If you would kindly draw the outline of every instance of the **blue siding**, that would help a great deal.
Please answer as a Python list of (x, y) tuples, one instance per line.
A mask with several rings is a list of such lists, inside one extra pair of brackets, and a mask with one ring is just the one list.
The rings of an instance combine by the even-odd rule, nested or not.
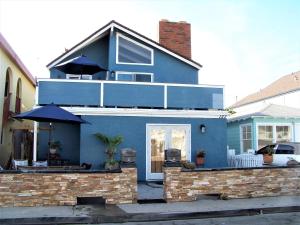
[[(227, 165), (226, 152), (226, 120), (224, 119), (174, 118), (162, 118), (140, 117), (128, 117), (98, 116), (83, 116), (82, 118), (90, 122), (91, 124), (81, 124), (80, 147), (80, 159), (81, 163), (85, 162), (92, 163), (94, 168), (100, 167), (104, 162), (106, 157), (104, 153), (105, 146), (94, 136), (94, 133), (100, 132), (110, 136), (121, 135), (124, 137), (124, 141), (118, 149), (129, 147), (133, 148), (137, 150), (137, 157), (138, 179), (141, 180), (145, 180), (146, 166), (146, 123), (173, 124), (191, 124), (191, 141), (192, 161), (194, 161), (197, 150), (201, 148), (205, 149), (207, 153), (206, 162), (206, 167), (223, 167)], [(207, 129), (206, 133), (201, 133), (199, 128), (200, 124), (205, 124)]]
[[(252, 139), (254, 136), (254, 131), (252, 123), (252, 119), (249, 119), (241, 121), (228, 122), (227, 127), (227, 142), (230, 149), (234, 149), (236, 150), (236, 154), (240, 154), (241, 152), (241, 143), (240, 130), (240, 126), (244, 124), (250, 124), (252, 127)], [(252, 148), (254, 147), (253, 144), (253, 138), (252, 141)]]
[[(108, 69), (108, 36), (106, 36), (89, 45), (74, 53), (67, 57), (67, 58), (63, 60), (66, 61), (73, 58), (81, 55), (85, 55), (97, 63), (104, 69)], [(63, 79), (66, 77), (64, 73), (54, 68), (50, 69), (50, 76), (53, 80), (55, 78), (59, 78)], [(100, 72), (93, 75), (93, 79), (105, 79), (106, 72)]]
[(150, 86), (130, 84), (105, 84), (104, 87), (105, 94), (104, 97), (104, 106), (112, 106), (133, 107), (137, 106), (144, 107), (164, 107), (164, 86)]
[(86, 106), (84, 105), (96, 106), (100, 106), (100, 83), (89, 83), (67, 82), (55, 82), (39, 81), (39, 97), (38, 104), (47, 104), (54, 103), (60, 105), (79, 105)]
[[(80, 143), (80, 126), (73, 124), (53, 123), (52, 140), (56, 141), (60, 141), (61, 145), (61, 149), (59, 153), (62, 159), (69, 159), (71, 164), (79, 164), (80, 160), (80, 149), (79, 151)], [(38, 143), (37, 148), (38, 156), (38, 160), (47, 160), (47, 156), (49, 151), (48, 140), (49, 142), (49, 123), (39, 123)]]
[[(173, 108), (206, 108), (208, 109), (213, 108), (213, 94), (218, 93), (218, 94), (222, 94), (223, 90), (220, 88), (209, 88), (189, 87), (169, 86), (168, 89), (168, 107)], [(221, 105), (216, 105), (219, 107), (224, 107)]]

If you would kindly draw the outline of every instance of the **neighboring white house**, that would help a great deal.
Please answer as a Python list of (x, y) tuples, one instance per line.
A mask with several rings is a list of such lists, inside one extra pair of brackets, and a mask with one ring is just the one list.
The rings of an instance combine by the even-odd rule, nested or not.
[(229, 107), (238, 113), (249, 113), (249, 111), (253, 112), (253, 110), (259, 109), (270, 104), (274, 104), (296, 108), (300, 108), (300, 71), (293, 73), (284, 76), (259, 91), (249, 95)]
[(260, 91), (247, 96), (230, 107), (235, 113), (228, 118), (227, 133), (228, 133), (227, 138), (229, 148), (232, 148), (241, 153), (246, 151), (249, 149), (258, 149), (265, 145), (281, 141), (291, 141), (300, 142), (300, 71), (282, 77)]

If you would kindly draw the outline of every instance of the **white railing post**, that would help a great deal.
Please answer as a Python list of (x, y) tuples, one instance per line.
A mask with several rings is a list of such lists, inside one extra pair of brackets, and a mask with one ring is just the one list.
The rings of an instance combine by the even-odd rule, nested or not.
[(167, 93), (167, 85), (164, 85), (164, 108), (167, 109), (167, 96), (168, 98)]
[(34, 121), (34, 137), (33, 152), (33, 161), (37, 161), (37, 136), (38, 126), (38, 122)]
[(100, 107), (103, 107), (104, 105), (104, 101), (103, 103), (104, 99), (104, 84), (105, 83), (101, 82), (100, 91)]

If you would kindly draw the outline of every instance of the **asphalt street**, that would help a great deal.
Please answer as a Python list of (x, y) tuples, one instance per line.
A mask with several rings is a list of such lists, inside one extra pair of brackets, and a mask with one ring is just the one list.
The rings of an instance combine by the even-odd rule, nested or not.
[[(300, 225), (300, 212), (295, 213), (284, 213), (268, 214), (253, 216), (228, 217), (222, 218), (200, 219), (182, 220), (168, 221), (146, 222), (136, 222), (122, 223), (122, 225)], [(103, 225), (113, 225), (112, 223), (108, 224), (100, 224)], [(115, 222), (114, 225), (117, 225)]]

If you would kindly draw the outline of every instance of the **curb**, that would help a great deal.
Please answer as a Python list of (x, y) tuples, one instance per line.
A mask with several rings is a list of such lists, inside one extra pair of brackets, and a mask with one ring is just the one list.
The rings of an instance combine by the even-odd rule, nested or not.
[(174, 220), (197, 219), (215, 218), (226, 217), (246, 216), (250, 216), (264, 214), (284, 213), (291, 212), (300, 212), (300, 206), (289, 206), (287, 207), (279, 207), (257, 208), (250, 209), (230, 210), (218, 211), (200, 212), (166, 213), (136, 213), (132, 214), (126, 213), (123, 215), (117, 216), (97, 215), (81, 217), (48, 217), (24, 218), (0, 219), (0, 224), (15, 225), (34, 225), (41, 224), (39, 225), (50, 224), (82, 224), (89, 223), (87, 224), (112, 223), (139, 222), (159, 221)]

